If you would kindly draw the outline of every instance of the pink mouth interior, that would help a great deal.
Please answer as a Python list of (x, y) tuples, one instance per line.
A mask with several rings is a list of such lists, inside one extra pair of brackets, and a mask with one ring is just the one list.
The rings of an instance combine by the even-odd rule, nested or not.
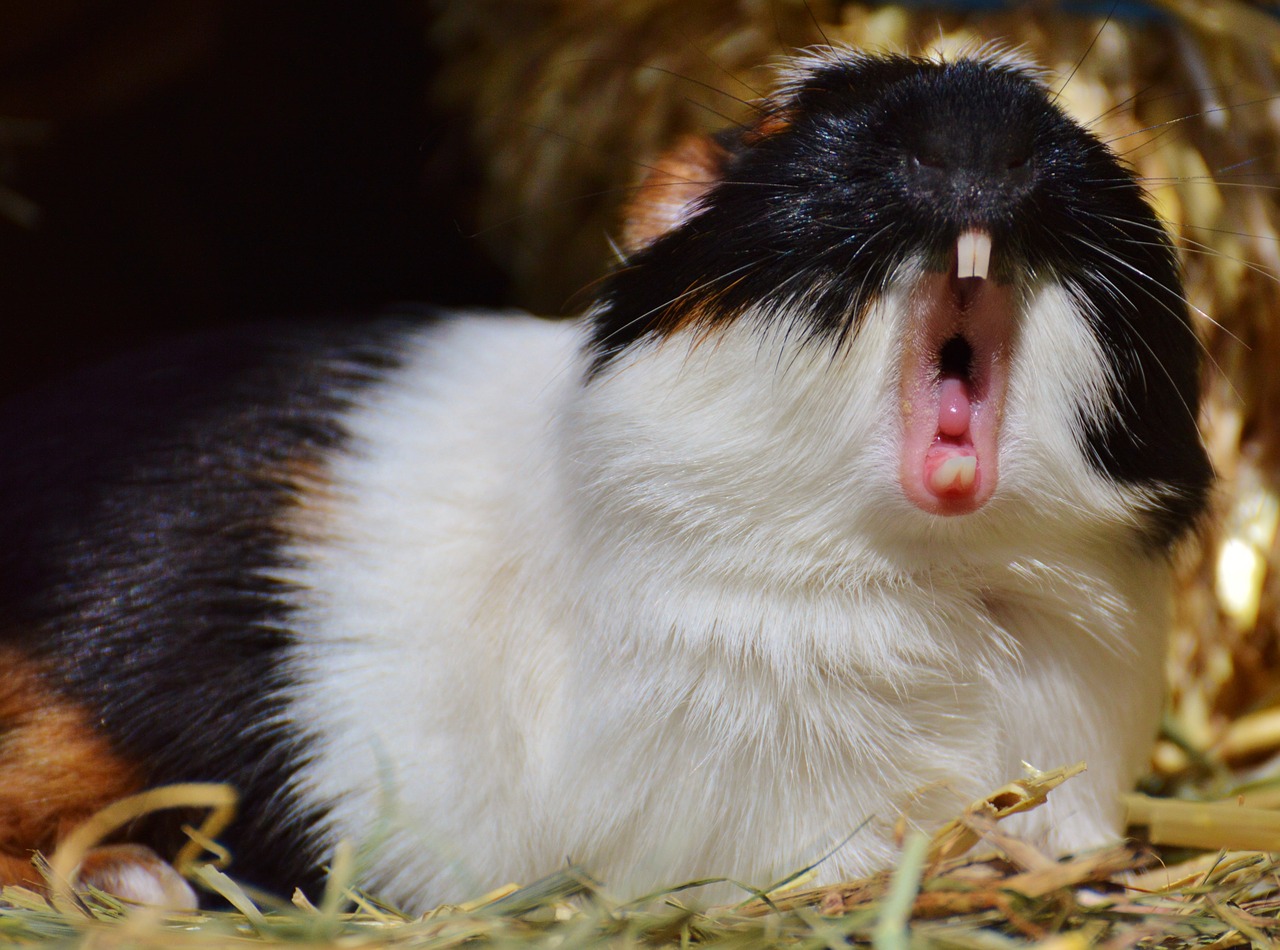
[(900, 478), (905, 496), (920, 509), (938, 515), (956, 515), (974, 512), (990, 499), (996, 488), (999, 471), (999, 427), (1003, 409), (1006, 377), (1005, 358), (1013, 324), (1008, 289), (981, 278), (959, 278), (952, 274), (927, 276), (913, 302), (912, 323), (901, 372), (903, 425)]
[(941, 493), (956, 496), (964, 494), (968, 489), (961, 484), (965, 479), (958, 475), (948, 478), (942, 470), (945, 463), (952, 459), (976, 456), (970, 431), (973, 409), (968, 380), (963, 377), (943, 376), (938, 381), (938, 433), (925, 455), (925, 482)]

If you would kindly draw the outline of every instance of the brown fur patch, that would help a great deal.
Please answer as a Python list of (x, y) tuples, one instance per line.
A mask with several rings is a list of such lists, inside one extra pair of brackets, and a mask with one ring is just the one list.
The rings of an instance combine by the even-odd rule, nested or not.
[(29, 862), (33, 850), (51, 854), (61, 838), (98, 809), (141, 788), (140, 770), (117, 754), (104, 735), (95, 730), (90, 714), (49, 687), (39, 665), (17, 650), (0, 650), (0, 798), (0, 883), (39, 883), (39, 876)]
[(747, 145), (752, 146), (788, 130), (794, 122), (793, 115), (789, 112), (780, 110), (766, 115), (743, 135), (743, 140)]
[(319, 503), (326, 503), (332, 500), (334, 495), (332, 482), (327, 464), (323, 459), (308, 454), (291, 460), (279, 469), (270, 473), (272, 480), (279, 482), (294, 495), (318, 496)]
[[(715, 329), (738, 315), (721, 307), (721, 295), (744, 280), (746, 276), (739, 276), (733, 281), (713, 293), (694, 295), (691, 290), (680, 297), (662, 313), (662, 323), (657, 332), (662, 339), (683, 332), (695, 332), (693, 346), (700, 347), (709, 340), (718, 339)], [(691, 302), (686, 303), (686, 296)]]
[(327, 458), (308, 455), (290, 461), (286, 466), (270, 474), (270, 478), (285, 487), (287, 494), (287, 502), (280, 511), (277, 523), (289, 537), (315, 544), (332, 540), (329, 528), (342, 499), (333, 481)]
[(623, 250), (628, 254), (642, 249), (676, 227), (686, 219), (694, 202), (719, 182), (728, 153), (712, 139), (704, 136), (686, 136), (656, 162), (625, 209), (621, 240)]
[[(701, 136), (687, 136), (660, 158), (627, 207), (622, 234), (623, 250), (629, 254), (642, 249), (681, 225), (693, 211), (695, 203), (722, 179), (729, 152), (712, 138)], [(727, 286), (709, 293), (699, 286), (687, 288), (656, 316), (654, 330), (659, 337), (668, 337), (685, 330), (698, 329), (695, 345), (700, 345), (711, 336), (710, 330), (737, 315), (719, 309), (720, 295), (745, 278), (744, 274)], [(755, 127), (744, 134), (749, 144), (786, 131), (791, 121), (789, 114), (778, 112), (765, 117)]]

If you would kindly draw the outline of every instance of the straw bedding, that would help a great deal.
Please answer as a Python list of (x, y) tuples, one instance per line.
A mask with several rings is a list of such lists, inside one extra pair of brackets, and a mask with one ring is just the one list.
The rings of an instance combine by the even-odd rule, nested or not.
[(1280, 923), (1280, 840), (1280, 787), (1268, 779), (1280, 745), (1280, 658), (1277, 654), (1280, 427), (1280, 209), (1275, 198), (1280, 160), (1280, 17), (1243, 2), (1122, 4), (1104, 26), (1096, 8), (1046, 3), (1011, 11), (951, 3), (944, 12), (816, 0), (713, 0), (693, 5), (667, 0), (473, 0), (421, 6), (423, 33), (444, 64), (429, 89), (434, 105), (460, 117), (475, 152), (486, 156), (467, 226), (512, 275), (522, 304), (545, 311), (565, 309), (607, 262), (618, 206), (650, 157), (684, 131), (714, 129), (743, 117), (787, 49), (827, 41), (913, 53), (973, 49), (992, 39), (1022, 50), (1063, 79), (1063, 101), (1136, 165), (1182, 249), (1189, 295), (1208, 357), (1203, 429), (1220, 478), (1216, 519), (1184, 554), (1169, 672), (1170, 712), (1145, 791), (1221, 802), (1204, 805), (1133, 797), (1130, 818), (1163, 852), (1129, 845), (1057, 863), (998, 831), (1003, 813), (1036, 805), (1070, 770), (1031, 777), (974, 805), (931, 841), (908, 837), (895, 871), (840, 887), (805, 891), (801, 875), (725, 909), (697, 910), (676, 892), (621, 905), (580, 869), (411, 920), (347, 889), (359, 860), (343, 851), (322, 905), (274, 905), (246, 894), (214, 867), (194, 861), (190, 870), (236, 910), (174, 917), (58, 890), (58, 901), (10, 889), (0, 920), (0, 939), (136, 946), (279, 944), (440, 947), (463, 945), (833, 946), (856, 942), (887, 948), (934, 944), (994, 947), (1089, 944), (1233, 947), (1276, 943)]

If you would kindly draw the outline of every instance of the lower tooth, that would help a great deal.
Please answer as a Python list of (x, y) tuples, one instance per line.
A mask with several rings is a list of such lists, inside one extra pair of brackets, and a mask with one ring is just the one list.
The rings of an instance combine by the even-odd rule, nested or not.
[(935, 492), (956, 491), (965, 491), (973, 486), (976, 476), (976, 466), (977, 460), (975, 456), (953, 456), (942, 463), (934, 472), (931, 479), (931, 486)]

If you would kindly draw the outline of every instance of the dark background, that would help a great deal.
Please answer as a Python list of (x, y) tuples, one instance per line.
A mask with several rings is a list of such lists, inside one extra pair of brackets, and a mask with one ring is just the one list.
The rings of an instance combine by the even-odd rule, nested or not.
[(130, 0), (12, 0), (0, 6), (0, 184), (36, 217), (0, 212), (0, 396), (27, 389), (121, 350), (205, 326), (339, 311), (356, 319), (394, 301), (498, 303), (506, 298), (507, 282), (480, 250), (464, 222), (469, 170), (476, 167), (454, 117), (430, 113), (426, 92), (434, 66), (425, 39), (428, 3), (335, 0)]

